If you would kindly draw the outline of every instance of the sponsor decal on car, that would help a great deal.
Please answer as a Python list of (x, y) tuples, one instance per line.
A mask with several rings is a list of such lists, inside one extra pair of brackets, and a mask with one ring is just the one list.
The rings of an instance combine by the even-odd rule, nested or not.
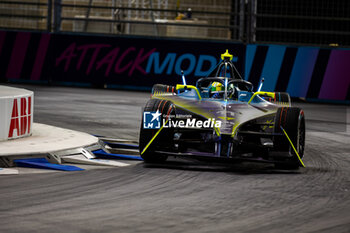
[(194, 118), (188, 118), (184, 120), (172, 120), (170, 117), (169, 120), (166, 124), (166, 120), (164, 118), (163, 121), (164, 128), (215, 128), (220, 128), (222, 123), (220, 120), (215, 120), (215, 118), (210, 118), (206, 120), (202, 120)]
[(191, 115), (181, 115), (177, 114), (175, 118), (175, 115), (165, 115), (163, 116), (163, 120), (161, 122), (161, 116), (162, 114), (158, 111), (154, 112), (144, 112), (144, 118), (143, 125), (145, 129), (160, 129), (162, 125), (165, 128), (220, 128), (222, 124), (223, 123), (219, 120), (214, 119), (216, 118), (209, 118), (205, 120), (194, 118), (193, 119)]
[(144, 122), (143, 120), (143, 125), (145, 129), (159, 129), (161, 126), (161, 113), (158, 111), (154, 112), (144, 112), (144, 117), (143, 115)]

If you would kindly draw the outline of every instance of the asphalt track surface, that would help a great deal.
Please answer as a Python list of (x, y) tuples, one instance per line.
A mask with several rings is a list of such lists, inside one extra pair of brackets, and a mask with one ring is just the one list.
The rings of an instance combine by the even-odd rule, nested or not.
[[(304, 108), (307, 121), (306, 149), (304, 162), (307, 167), (293, 172), (274, 170), (273, 165), (257, 164), (240, 164), (232, 166), (212, 166), (179, 160), (172, 160), (166, 165), (151, 166), (140, 163), (124, 168), (97, 169), (80, 172), (69, 172), (0, 176), (0, 232), (350, 232), (350, 162), (349, 107), (313, 104), (299, 104)], [(149, 97), (149, 93), (76, 88), (24, 86), (35, 91), (35, 121), (111, 137), (133, 139), (137, 140), (142, 107)]]

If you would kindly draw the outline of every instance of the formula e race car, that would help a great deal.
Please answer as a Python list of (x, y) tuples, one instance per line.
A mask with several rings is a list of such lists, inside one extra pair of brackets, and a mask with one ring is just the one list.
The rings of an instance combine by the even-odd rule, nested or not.
[(275, 166), (287, 169), (297, 169), (304, 165), (302, 159), (304, 154), (305, 140), (305, 125), (304, 112), (300, 108), (292, 107), (289, 94), (280, 92), (271, 92), (261, 91), (264, 79), (260, 81), (257, 91), (253, 92), (253, 85), (242, 78), (231, 60), (233, 56), (226, 51), (221, 57), (221, 61), (209, 76), (198, 79), (195, 86), (186, 84), (186, 78), (182, 75), (183, 83), (172, 86), (157, 84), (153, 86), (151, 98), (144, 108), (141, 125), (139, 142), (140, 154), (146, 163), (156, 163), (163, 162), (170, 156), (210, 161), (238, 162), (245, 161), (269, 162), (275, 164)]

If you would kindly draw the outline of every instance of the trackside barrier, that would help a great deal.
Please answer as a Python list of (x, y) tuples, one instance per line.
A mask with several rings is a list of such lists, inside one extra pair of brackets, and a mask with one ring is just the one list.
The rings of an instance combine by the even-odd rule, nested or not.
[(289, 93), (291, 97), (296, 97), (317, 100), (326, 100), (343, 103), (350, 103), (350, 79), (348, 75), (350, 71), (350, 49), (275, 45), (244, 44), (227, 41), (219, 42), (200, 40), (155, 38), (147, 37), (105, 36), (56, 33), (44, 33), (5, 31), (0, 31), (0, 79), (6, 79), (11, 82), (50, 83), (76, 86), (90, 86), (139, 90), (150, 90), (154, 84), (160, 83), (173, 86), (181, 82), (182, 71), (186, 76), (188, 85), (194, 85), (199, 78), (210, 74), (212, 70), (219, 62), (219, 55), (228, 49), (234, 56), (233, 61), (240, 72), (244, 74), (244, 78), (257, 87), (261, 78), (265, 79), (263, 91), (272, 92), (276, 91)]
[(32, 135), (33, 115), (34, 95), (32, 91), (24, 90), (26, 89), (15, 88), (4, 86), (0, 86), (0, 141), (25, 137)]

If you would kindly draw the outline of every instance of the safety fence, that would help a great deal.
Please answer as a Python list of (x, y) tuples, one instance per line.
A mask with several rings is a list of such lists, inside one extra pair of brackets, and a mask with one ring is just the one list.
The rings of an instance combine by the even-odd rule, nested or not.
[(0, 79), (12, 82), (48, 83), (71, 85), (148, 90), (156, 83), (171, 85), (181, 82), (181, 70), (187, 77), (187, 82), (192, 85), (201, 77), (208, 75), (220, 60), (220, 54), (228, 50), (234, 54), (233, 61), (243, 76), (257, 87), (261, 78), (265, 78), (264, 91), (287, 91), (293, 97), (330, 100), (350, 103), (350, 63), (350, 50), (346, 49), (294, 46), (249, 44), (226, 42), (140, 37), (81, 35), (66, 33), (43, 33), (0, 31)]
[(25, 29), (45, 31), (51, 31), (52, 8), (53, 10), (52, 0), (42, 0), (38, 1), (32, 0), (19, 1), (7, 0), (0, 0), (0, 28), (17, 29)]
[(283, 0), (205, 0), (201, 1), (189, 0), (185, 1), (175, 0), (0, 0), (0, 28), (38, 30), (50, 32), (95, 33), (101, 34), (136, 35), (157, 37), (192, 38), (229, 40), (246, 43), (262, 43), (309, 44), (322, 46), (343, 47), (350, 46), (350, 4), (348, 0), (327, 1)]
[(253, 18), (255, 18), (256, 24), (255, 31), (256, 41), (262, 42), (297, 43), (336, 46), (350, 46), (350, 1), (346, 0), (327, 1), (321, 0), (269, 0), (256, 0), (256, 5), (253, 11)]
[(111, 34), (144, 35), (162, 37), (205, 38), (216, 39), (233, 39), (233, 31), (239, 28), (236, 24), (230, 23), (235, 15), (231, 11), (231, 1), (227, 0), (221, 0), (218, 5), (209, 0), (204, 1), (198, 4), (198, 1), (191, 0), (180, 4), (180, 1), (170, 0), (84, 0), (28, 0), (26, 1), (1, 1), (0, 6), (3, 10), (0, 14), (1, 19), (0, 27), (42, 30), (58, 32), (62, 31), (66, 32), (89, 33)]

